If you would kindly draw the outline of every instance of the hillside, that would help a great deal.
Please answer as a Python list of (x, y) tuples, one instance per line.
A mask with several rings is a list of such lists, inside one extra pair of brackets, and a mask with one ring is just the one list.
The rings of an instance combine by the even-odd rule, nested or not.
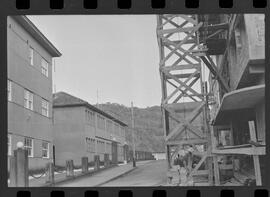
[[(140, 108), (134, 107), (134, 114), (136, 135), (136, 144), (137, 150), (145, 150), (154, 152), (165, 151), (165, 145), (163, 135), (163, 130), (162, 119), (161, 108), (158, 106), (154, 106), (152, 107), (144, 108)], [(103, 110), (122, 121), (131, 126), (131, 108), (126, 106), (114, 103), (107, 103), (105, 104), (99, 104), (99, 109)], [(127, 143), (131, 145), (132, 139), (132, 134), (130, 128), (127, 131)]]

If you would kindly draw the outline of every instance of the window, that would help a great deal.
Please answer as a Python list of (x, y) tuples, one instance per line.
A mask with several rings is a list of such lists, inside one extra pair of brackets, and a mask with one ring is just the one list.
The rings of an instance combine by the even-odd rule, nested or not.
[(87, 148), (87, 152), (95, 152), (95, 139), (91, 138), (86, 137), (88, 138), (86, 138)]
[(12, 146), (11, 135), (8, 134), (8, 155), (12, 155)]
[(49, 102), (44, 99), (42, 99), (42, 115), (47, 116), (45, 117), (49, 117)]
[(121, 133), (119, 134), (123, 137), (125, 137), (125, 128), (121, 126), (120, 129)]
[(90, 124), (94, 126), (95, 124), (95, 113), (91, 111), (86, 110), (86, 119)]
[(91, 111), (89, 111), (89, 115), (90, 123), (93, 125), (95, 125), (95, 113)]
[(119, 137), (119, 126), (116, 122), (114, 125), (115, 135), (118, 135)]
[(42, 74), (46, 76), (47, 78), (48, 76), (48, 63), (43, 57), (41, 60), (41, 68)]
[(33, 157), (33, 139), (29, 138), (25, 138), (24, 147), (27, 151), (28, 155), (28, 157)]
[(8, 85), (7, 83), (8, 88), (7, 86), (8, 90), (8, 101), (11, 101), (12, 99), (12, 85), (10, 80), (8, 80)]
[(29, 92), (31, 91), (25, 90), (24, 93), (24, 107), (28, 109), (33, 110), (33, 93)]
[(47, 142), (42, 142), (42, 157), (45, 158), (49, 158), (49, 143)]
[(105, 118), (100, 115), (97, 115), (98, 119), (98, 120), (97, 124), (99, 125), (97, 125), (99, 129), (105, 129)]
[(111, 120), (107, 120), (107, 125), (106, 123), (107, 128), (107, 132), (112, 133), (113, 131), (113, 127), (112, 129), (113, 125), (113, 124)]
[(29, 53), (30, 65), (32, 65), (33, 67), (34, 63), (34, 51), (32, 47), (29, 48)]

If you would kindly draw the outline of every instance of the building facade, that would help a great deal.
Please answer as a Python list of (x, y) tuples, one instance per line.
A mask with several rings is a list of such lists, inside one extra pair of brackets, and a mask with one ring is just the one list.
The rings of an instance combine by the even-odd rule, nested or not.
[(264, 180), (263, 171), (265, 166), (264, 162), (265, 148), (266, 143), (265, 138), (265, 42), (265, 29), (264, 14), (239, 14), (235, 15), (220, 15), (214, 18), (209, 17), (208, 22), (213, 21), (216, 23), (224, 22), (229, 24), (228, 31), (224, 31), (217, 39), (226, 39), (228, 47), (224, 49), (222, 53), (216, 54), (212, 54), (216, 61), (216, 66), (228, 87), (226, 92), (217, 80), (215, 80), (213, 75), (209, 75), (210, 90), (213, 94), (213, 105), (211, 109), (211, 116), (213, 127), (213, 134), (212, 138), (213, 148), (213, 153), (217, 154), (223, 161), (222, 165), (228, 166), (220, 171), (221, 175), (231, 170), (232, 177), (247, 177), (255, 180), (257, 185), (261, 185)]
[(7, 17), (7, 28), (8, 74), (7, 72), (8, 80), (8, 129), (8, 156), (13, 155), (13, 151), (16, 147), (17, 142), (23, 142), (24, 148), (28, 150), (29, 164), (29, 169), (35, 169), (44, 168), (46, 164), (52, 160), (52, 85), (52, 58), (61, 56), (61, 54), (34, 25), (27, 17), (22, 16)]
[(74, 165), (78, 166), (81, 165), (81, 157), (88, 157), (88, 162), (94, 161), (94, 155), (99, 155), (101, 161), (103, 161), (105, 153), (109, 154), (110, 160), (115, 162), (124, 161), (124, 146), (126, 142), (125, 136), (125, 132), (127, 125), (114, 117), (90, 104), (78, 98), (63, 92), (54, 93), (54, 102), (53, 106), (54, 110), (54, 133), (55, 155), (55, 165), (64, 166), (67, 160), (73, 159)]

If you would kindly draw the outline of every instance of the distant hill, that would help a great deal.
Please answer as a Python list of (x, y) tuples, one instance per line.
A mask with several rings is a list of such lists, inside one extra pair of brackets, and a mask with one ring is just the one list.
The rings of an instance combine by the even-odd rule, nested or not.
[[(134, 107), (134, 114), (136, 135), (136, 150), (143, 150), (147, 151), (156, 152), (165, 151), (165, 145), (163, 135), (162, 115), (160, 106), (151, 106), (153, 107), (141, 108)], [(106, 103), (104, 104), (99, 104), (98, 107), (108, 113), (122, 121), (131, 126), (131, 108), (126, 106), (115, 103)], [(127, 134), (127, 143), (131, 145), (132, 139), (132, 134), (130, 129), (128, 129)]]

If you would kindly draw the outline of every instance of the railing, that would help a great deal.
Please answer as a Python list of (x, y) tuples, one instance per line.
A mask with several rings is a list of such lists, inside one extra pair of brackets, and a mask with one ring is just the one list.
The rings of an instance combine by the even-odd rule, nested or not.
[(59, 167), (54, 166), (53, 162), (48, 162), (44, 169), (41, 173), (37, 174), (29, 170), (28, 163), (28, 154), (26, 150), (22, 148), (18, 148), (18, 149), (14, 151), (14, 156), (10, 156), (10, 166), (9, 187), (29, 187), (29, 180), (34, 179), (45, 179), (43, 185), (55, 185), (55, 175), (61, 174), (65, 174), (64, 178), (66, 179), (75, 177), (75, 173), (76, 171), (76, 176), (80, 176), (89, 172), (94, 172), (98, 171), (102, 168), (109, 168), (114, 165), (109, 159), (109, 154), (104, 154), (104, 166), (102, 167), (101, 164), (99, 155), (94, 155), (94, 165), (91, 170), (91, 168), (88, 161), (88, 157), (81, 157), (81, 168), (76, 170), (74, 165), (73, 160), (66, 160), (66, 166), (59, 170)]

